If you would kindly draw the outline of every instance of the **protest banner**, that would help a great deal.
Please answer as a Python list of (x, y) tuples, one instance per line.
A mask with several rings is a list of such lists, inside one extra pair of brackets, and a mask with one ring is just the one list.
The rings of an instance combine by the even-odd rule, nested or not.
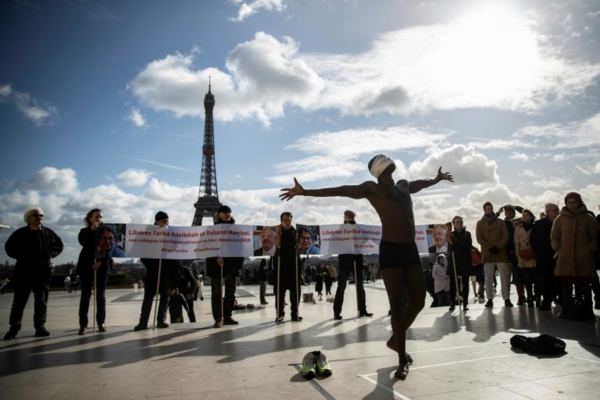
[(378, 254), (381, 237), (381, 226), (377, 226), (357, 224), (341, 224), (337, 225), (320, 225), (320, 238), (321, 254)]
[(229, 225), (185, 227), (172, 226), (161, 228), (155, 225), (149, 225), (127, 224), (124, 237), (126, 257), (135, 258), (139, 257), (160, 259), (204, 259), (208, 257), (248, 257), (253, 255), (252, 237), (253, 227), (248, 225)]

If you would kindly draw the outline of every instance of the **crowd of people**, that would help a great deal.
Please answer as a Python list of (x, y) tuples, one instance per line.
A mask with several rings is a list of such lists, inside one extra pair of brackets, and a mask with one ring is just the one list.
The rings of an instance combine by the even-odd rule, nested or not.
[[(475, 296), (485, 301), (485, 308), (493, 308), (496, 294), (497, 279), (500, 281), (500, 292), (505, 307), (513, 307), (510, 288), (514, 283), (518, 306), (538, 307), (542, 311), (550, 310), (553, 302), (561, 307), (559, 317), (576, 320), (595, 319), (593, 308), (600, 309), (600, 282), (596, 271), (600, 268), (598, 245), (600, 216), (596, 216), (588, 209), (578, 193), (571, 192), (566, 195), (562, 209), (555, 204), (547, 203), (539, 221), (532, 211), (519, 206), (505, 205), (495, 212), (492, 202), (486, 202), (483, 206), (484, 214), (477, 224), (475, 238), (463, 226), (463, 219), (459, 215), (452, 219), (453, 230), (446, 234), (451, 228), (449, 224), (434, 227), (434, 245), (429, 248), (432, 258), (435, 299), (434, 306), (450, 306), (450, 311), (454, 310), (457, 301), (462, 301), (463, 310), (468, 310), (470, 280), (475, 291), (476, 281), (480, 284)], [(483, 269), (483, 276), (477, 277), (477, 268)], [(480, 247), (480, 251), (474, 247), (474, 238)], [(474, 250), (481, 258), (473, 256)], [(522, 215), (516, 219), (516, 212)], [(504, 212), (504, 219), (499, 218)]]
[[(480, 284), (475, 296), (482, 298), (485, 289), (486, 308), (494, 307), (496, 273), (499, 277), (501, 294), (505, 307), (513, 307), (510, 297), (510, 284), (516, 284), (517, 305), (549, 310), (553, 301), (562, 306), (560, 318), (579, 319), (595, 319), (591, 292), (595, 293), (596, 309), (600, 306), (600, 283), (598, 279), (598, 222), (577, 193), (569, 193), (561, 210), (554, 204), (546, 204), (543, 219), (536, 220), (531, 210), (506, 205), (497, 212), (489, 201), (483, 205), (484, 214), (477, 224), (474, 239), (464, 226), (462, 216), (453, 217), (451, 224), (436, 226), (432, 233), (434, 243), (430, 248), (436, 302), (453, 310), (458, 302), (464, 311), (468, 310), (469, 281)], [(331, 296), (332, 281), (339, 283), (333, 301), (333, 319), (340, 320), (348, 278), (353, 275), (356, 291), (358, 317), (372, 317), (367, 310), (364, 286), (365, 269), (370, 280), (381, 274), (389, 298), (392, 334), (386, 345), (398, 354), (397, 378), (406, 379), (413, 360), (406, 350), (406, 332), (424, 306), (426, 287), (420, 256), (415, 241), (415, 226), (411, 195), (442, 181), (453, 181), (452, 175), (439, 169), (436, 178), (394, 182), (392, 175), (396, 167), (390, 158), (380, 154), (370, 161), (368, 169), (378, 182), (368, 181), (361, 184), (319, 189), (306, 189), (294, 178), (294, 187), (282, 189), (281, 200), (290, 200), (297, 196), (366, 198), (381, 218), (382, 234), (379, 251), (379, 267), (365, 265), (362, 254), (339, 254), (337, 269), (330, 266), (302, 267), (308, 256), (320, 253), (313, 231), (308, 227), (293, 228), (291, 212), (281, 213), (278, 227), (264, 227), (260, 233), (260, 247), (254, 252), (255, 256), (265, 256), (257, 270), (261, 304), (266, 304), (266, 284), (272, 284), (275, 297), (275, 322), (283, 322), (288, 304), (292, 322), (300, 322), (299, 305), (303, 279), (314, 279), (316, 291), (321, 298), (324, 284), (326, 296)], [(26, 209), (24, 216), (26, 226), (15, 231), (6, 242), (6, 254), (16, 259), (14, 299), (10, 315), (10, 328), (3, 339), (14, 339), (21, 328), (23, 311), (32, 290), (34, 294), (34, 325), (37, 337), (49, 336), (45, 324), (52, 259), (63, 251), (63, 243), (56, 233), (42, 224), (44, 213), (40, 207)], [(88, 315), (92, 291), (95, 297), (94, 321), (100, 332), (106, 332), (106, 305), (105, 292), (109, 274), (115, 267), (114, 257), (124, 256), (116, 245), (117, 233), (112, 226), (103, 224), (102, 210), (95, 208), (86, 215), (79, 237), (81, 248), (76, 271), (80, 281), (79, 334), (84, 336), (89, 328)], [(202, 276), (176, 260), (141, 258), (146, 270), (144, 290), (139, 322), (133, 330), (147, 330), (153, 301), (158, 302), (153, 320), (158, 328), (167, 328), (167, 309), (173, 323), (183, 322), (184, 309), (190, 321), (195, 323), (194, 300), (202, 297)], [(236, 282), (244, 261), (242, 257), (212, 257), (205, 260), (211, 284), (211, 308), (215, 328), (239, 323), (231, 317), (235, 301)], [(235, 224), (229, 206), (221, 206), (214, 217), (214, 224)], [(169, 217), (163, 210), (155, 215), (154, 225), (168, 227)], [(355, 224), (355, 212), (348, 210), (343, 215), (345, 224)], [(521, 212), (521, 218), (515, 218), (515, 211)], [(480, 246), (480, 251), (475, 248), (474, 241)]]

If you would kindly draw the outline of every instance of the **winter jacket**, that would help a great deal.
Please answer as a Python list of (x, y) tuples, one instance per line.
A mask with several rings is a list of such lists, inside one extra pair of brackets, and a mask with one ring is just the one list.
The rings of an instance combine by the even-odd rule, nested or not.
[(554, 221), (551, 233), (552, 246), (558, 255), (556, 264), (555, 273), (556, 276), (574, 277), (586, 277), (593, 278), (597, 276), (594, 261), (595, 254), (598, 249), (598, 228), (595, 219), (588, 213), (585, 205), (583, 205), (574, 213), (563, 207), (559, 215)]
[(515, 247), (515, 251), (518, 261), (518, 268), (529, 268), (536, 267), (536, 258), (528, 260), (522, 259), (519, 254), (521, 249), (526, 248), (532, 248), (530, 241), (530, 236), (533, 228), (526, 230), (524, 226), (520, 225), (515, 230), (514, 239)]
[(5, 250), (8, 256), (16, 260), (14, 275), (17, 281), (35, 280), (40, 279), (49, 282), (51, 278), (51, 259), (59, 255), (63, 249), (63, 243), (59, 236), (53, 231), (47, 227), (43, 227), (39, 230), (33, 230), (26, 226), (15, 230), (8, 239), (5, 244)]
[[(510, 235), (504, 222), (496, 217), (490, 223), (486, 219), (485, 215), (481, 220), (477, 222), (476, 231), (476, 237), (477, 241), (480, 245), (484, 263), (493, 263), (497, 262), (504, 263), (508, 263), (508, 256), (505, 250)], [(499, 250), (496, 254), (489, 250), (495, 247)]]
[[(461, 276), (474, 274), (472, 266), (471, 252), (472, 240), (471, 233), (464, 229), (463, 228), (460, 232), (455, 230), (451, 232), (451, 239), (449, 261), (450, 264), (455, 263), (457, 274)], [(454, 268), (448, 268), (448, 274), (454, 277)]]

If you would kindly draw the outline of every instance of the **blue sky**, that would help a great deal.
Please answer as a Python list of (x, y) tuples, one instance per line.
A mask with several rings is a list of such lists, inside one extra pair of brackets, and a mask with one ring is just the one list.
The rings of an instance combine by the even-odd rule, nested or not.
[(0, 2), (0, 125), (2, 157), (0, 172), (0, 223), (12, 228), (0, 231), (0, 246), (21, 225), (24, 208), (35, 204), (44, 207), (47, 225), (61, 235), (67, 247), (57, 262), (75, 261), (80, 248), (76, 238), (87, 210), (100, 206), (108, 222), (152, 223), (157, 210), (168, 211), (172, 225), (191, 225), (198, 192), (204, 124), (203, 101), (210, 75), (215, 99), (215, 131), (217, 174), (221, 202), (230, 205), (239, 224), (275, 225), (282, 210), (292, 211), (298, 224), (341, 224), (344, 209), (355, 209), (359, 223), (380, 224), (366, 200), (299, 198), (282, 204), (277, 197), (280, 188), (290, 186), (295, 175), (306, 188), (360, 183), (371, 178), (365, 166), (371, 157), (382, 152), (397, 161), (396, 179), (434, 177), (440, 165), (455, 176), (455, 184), (442, 183), (413, 197), (417, 225), (447, 221), (460, 213), (472, 232), (486, 202), (523, 205), (538, 215), (546, 202), (561, 203), (567, 191), (578, 191), (594, 213), (600, 203), (600, 3), (592, 0), (482, 1), (317, 0), (131, 1), (56, 0), (52, 2), (9, 0)]

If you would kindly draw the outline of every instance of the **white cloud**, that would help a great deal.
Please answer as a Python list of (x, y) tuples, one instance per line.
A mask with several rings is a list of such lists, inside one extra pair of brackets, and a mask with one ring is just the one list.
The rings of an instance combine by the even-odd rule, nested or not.
[(490, 160), (481, 153), (476, 153), (474, 147), (467, 147), (463, 145), (455, 145), (448, 148), (434, 151), (423, 161), (416, 161), (409, 166), (408, 170), (412, 179), (433, 178), (435, 177), (439, 168), (442, 167), (442, 171), (449, 172), (453, 175), (456, 184), (479, 184), (483, 183), (492, 184), (497, 184), (499, 181), (496, 162)]
[(148, 180), (153, 173), (145, 170), (133, 169), (129, 169), (117, 175), (117, 178), (121, 180), (125, 186), (141, 186), (147, 183)]
[(518, 152), (512, 152), (509, 156), (508, 158), (514, 160), (522, 161), (526, 161), (530, 158), (529, 157), (527, 154)]
[(62, 193), (67, 193), (76, 189), (78, 185), (75, 171), (69, 168), (63, 169), (57, 169), (53, 167), (44, 167), (37, 172), (28, 182), (28, 186), (33, 190), (38, 191), (42, 191)]
[(146, 126), (146, 121), (140, 110), (138, 108), (132, 107), (131, 111), (128, 117), (128, 120), (132, 121), (135, 126), (138, 127), (142, 128)]
[[(431, 133), (409, 126), (399, 126), (382, 129), (352, 129), (333, 132), (317, 132), (306, 136), (289, 145), (287, 149), (302, 151), (310, 156), (293, 161), (275, 164), (276, 171), (284, 173), (269, 178), (271, 182), (282, 184), (289, 184), (294, 176), (301, 182), (308, 182), (320, 179), (340, 177), (352, 177), (356, 172), (361, 171), (367, 172), (367, 162), (358, 159), (368, 154), (370, 158), (373, 154), (412, 150), (445, 144), (447, 134), (439, 133)], [(398, 161), (396, 174), (399, 174)]]
[(279, 12), (283, 11), (286, 7), (286, 0), (255, 0), (247, 2), (242, 0), (232, 0), (236, 5), (240, 4), (237, 17), (231, 19), (237, 21), (242, 21), (247, 18), (257, 13), (262, 10), (271, 11), (275, 11)]
[(525, 143), (532, 140), (544, 143), (545, 148), (555, 150), (565, 150), (583, 148), (600, 147), (600, 112), (584, 120), (571, 122), (563, 124), (556, 123), (544, 125), (535, 125), (521, 128), (511, 136)]
[(530, 169), (526, 169), (519, 173), (519, 176), (529, 178), (535, 178), (539, 177), (539, 174)]
[[(302, 53), (297, 42), (288, 36), (280, 39), (259, 31), (253, 39), (237, 45), (225, 60), (226, 71), (210, 68), (196, 70), (192, 64), (196, 53), (167, 55), (162, 59), (150, 62), (127, 86), (141, 103), (154, 109), (174, 112), (176, 116), (199, 115), (202, 96), (208, 86), (208, 76), (212, 76), (213, 90), (222, 105), (214, 111), (221, 121), (252, 118), (269, 127), (271, 119), (283, 117), (285, 105), (298, 106), (306, 110), (337, 109), (345, 115), (369, 115), (382, 112), (396, 114), (481, 107), (529, 113), (536, 112), (546, 105), (568, 102), (571, 97), (580, 95), (600, 75), (600, 65), (556, 58), (552, 49), (524, 22), (508, 19), (502, 24), (496, 24), (477, 34), (482, 25), (472, 20), (455, 24), (418, 26), (382, 33), (364, 53), (348, 54), (322, 53)], [(493, 26), (512, 30), (492, 30)]]
[(56, 107), (45, 101), (34, 98), (28, 93), (15, 90), (9, 85), (2, 85), (0, 88), (0, 104), (3, 100), (13, 103), (16, 107), (25, 117), (33, 122), (37, 126), (41, 126), (47, 124), (53, 124), (58, 118), (58, 111)]

